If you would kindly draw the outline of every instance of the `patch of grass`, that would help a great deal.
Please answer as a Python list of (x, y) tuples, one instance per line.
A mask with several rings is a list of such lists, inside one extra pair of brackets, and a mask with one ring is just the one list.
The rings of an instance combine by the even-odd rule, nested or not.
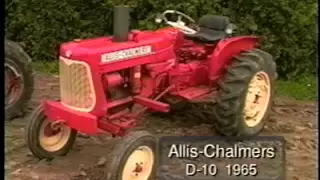
[(295, 78), (291, 80), (286, 81), (282, 80), (281, 79), (277, 81), (277, 85), (276, 94), (278, 96), (282, 96), (296, 99), (297, 100), (316, 100), (317, 96), (316, 94), (317, 92), (317, 78), (313, 76), (303, 76), (301, 77)]
[[(312, 76), (304, 76), (296, 78), (286, 81), (280, 79), (277, 82), (276, 96), (282, 96), (295, 99), (298, 100), (316, 100), (317, 85), (317, 81), (316, 77)], [(41, 62), (37, 61), (39, 62), (33, 62), (33, 66), (35, 70), (45, 74), (57, 74), (58, 72), (58, 63), (57, 61), (49, 62)]]
[(58, 74), (58, 61), (53, 61), (49, 62), (45, 61), (34, 61), (33, 60), (32, 65), (35, 71), (42, 72), (40, 73), (47, 74), (56, 74), (54, 75)]

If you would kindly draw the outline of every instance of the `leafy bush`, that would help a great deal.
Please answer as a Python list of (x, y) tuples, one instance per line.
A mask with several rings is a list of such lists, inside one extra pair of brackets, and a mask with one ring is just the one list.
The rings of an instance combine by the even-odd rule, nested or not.
[(5, 16), (5, 28), (6, 36), (11, 39), (17, 41), (21, 41), (25, 43), (27, 52), (36, 60), (51, 60), (56, 57), (55, 52), (56, 46), (62, 42), (69, 41), (75, 38), (86, 38), (107, 35), (112, 33), (112, 6), (124, 3), (133, 7), (132, 16), (132, 28), (147, 29), (154, 29), (158, 26), (154, 22), (154, 18), (157, 12), (161, 12), (167, 9), (175, 9), (183, 12), (196, 19), (207, 13), (229, 16), (233, 22), (237, 24), (239, 28), (239, 33), (243, 34), (253, 34), (262, 36), (266, 39), (263, 44), (263, 49), (273, 54), (276, 59), (280, 76), (286, 78), (306, 74), (315, 73), (316, 57), (316, 13), (317, 5), (316, 0), (303, 0), (254, 1), (240, 0), (234, 0), (230, 1), (220, 0), (177, 0), (173, 1), (161, 0), (90, 0), (67, 0), (63, 1), (51, 0), (6, 0)]

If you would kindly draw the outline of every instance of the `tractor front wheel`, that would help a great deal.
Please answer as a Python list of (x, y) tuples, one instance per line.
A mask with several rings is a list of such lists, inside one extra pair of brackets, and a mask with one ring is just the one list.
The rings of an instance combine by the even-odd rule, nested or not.
[(276, 69), (276, 65), (271, 55), (259, 49), (256, 49), (252, 51), (243, 53), (234, 58), (233, 62), (228, 69), (226, 73), (219, 83), (220, 89), (216, 98), (216, 104), (213, 109), (214, 122), (216, 129), (224, 135), (233, 136), (251, 136), (260, 132), (263, 128), (265, 120), (267, 119), (271, 108), (274, 91), (275, 82), (277, 77)]
[(127, 134), (121, 141), (120, 143), (116, 145), (111, 154), (112, 162), (108, 166), (108, 180), (151, 180), (155, 179), (156, 161), (156, 152), (157, 140), (154, 136), (149, 133), (145, 131), (132, 131)]
[(27, 145), (34, 156), (40, 159), (51, 159), (57, 156), (62, 156), (67, 154), (72, 147), (76, 139), (77, 131), (65, 125), (61, 122), (56, 122), (48, 120), (43, 110), (42, 105), (39, 105), (34, 111), (31, 115), (26, 129), (26, 138)]

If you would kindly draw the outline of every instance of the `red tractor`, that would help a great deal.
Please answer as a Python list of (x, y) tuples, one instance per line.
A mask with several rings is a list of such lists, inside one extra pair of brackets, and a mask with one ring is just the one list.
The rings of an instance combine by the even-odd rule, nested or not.
[[(143, 131), (126, 133), (130, 129), (136, 126), (139, 115), (147, 110), (166, 113), (170, 111), (170, 106), (177, 102), (182, 101), (193, 103), (204, 104), (204, 116), (215, 125), (216, 129), (221, 133), (228, 136), (252, 136), (260, 132), (270, 111), (276, 77), (276, 66), (272, 56), (268, 53), (258, 49), (260, 37), (248, 36), (231, 37), (235, 26), (230, 23), (228, 17), (207, 15), (203, 16), (197, 23), (190, 17), (180, 12), (172, 10), (167, 10), (157, 17), (156, 21), (165, 23), (170, 26), (153, 31), (129, 30), (129, 7), (117, 6), (114, 11), (114, 35), (110, 37), (102, 37), (93, 39), (79, 40), (61, 44), (59, 51), (61, 101), (46, 100), (33, 112), (27, 130), (27, 143), (32, 153), (39, 158), (50, 158), (66, 154), (74, 143), (78, 131), (92, 136), (102, 132), (107, 132), (114, 136), (125, 136), (124, 141), (115, 148), (114, 158), (109, 170), (109, 179), (130, 180), (131, 176), (141, 176), (141, 180), (149, 179), (154, 171), (155, 160), (156, 140), (153, 136)], [(176, 17), (176, 21), (169, 21), (168, 15), (172, 18)]]

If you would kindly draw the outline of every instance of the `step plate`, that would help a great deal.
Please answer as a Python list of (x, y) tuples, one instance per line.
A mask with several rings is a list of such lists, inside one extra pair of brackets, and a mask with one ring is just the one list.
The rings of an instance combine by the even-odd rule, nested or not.
[(199, 97), (209, 93), (212, 91), (211, 89), (205, 86), (202, 86), (198, 87), (191, 87), (184, 90), (178, 92), (178, 95), (188, 100), (193, 100)]

